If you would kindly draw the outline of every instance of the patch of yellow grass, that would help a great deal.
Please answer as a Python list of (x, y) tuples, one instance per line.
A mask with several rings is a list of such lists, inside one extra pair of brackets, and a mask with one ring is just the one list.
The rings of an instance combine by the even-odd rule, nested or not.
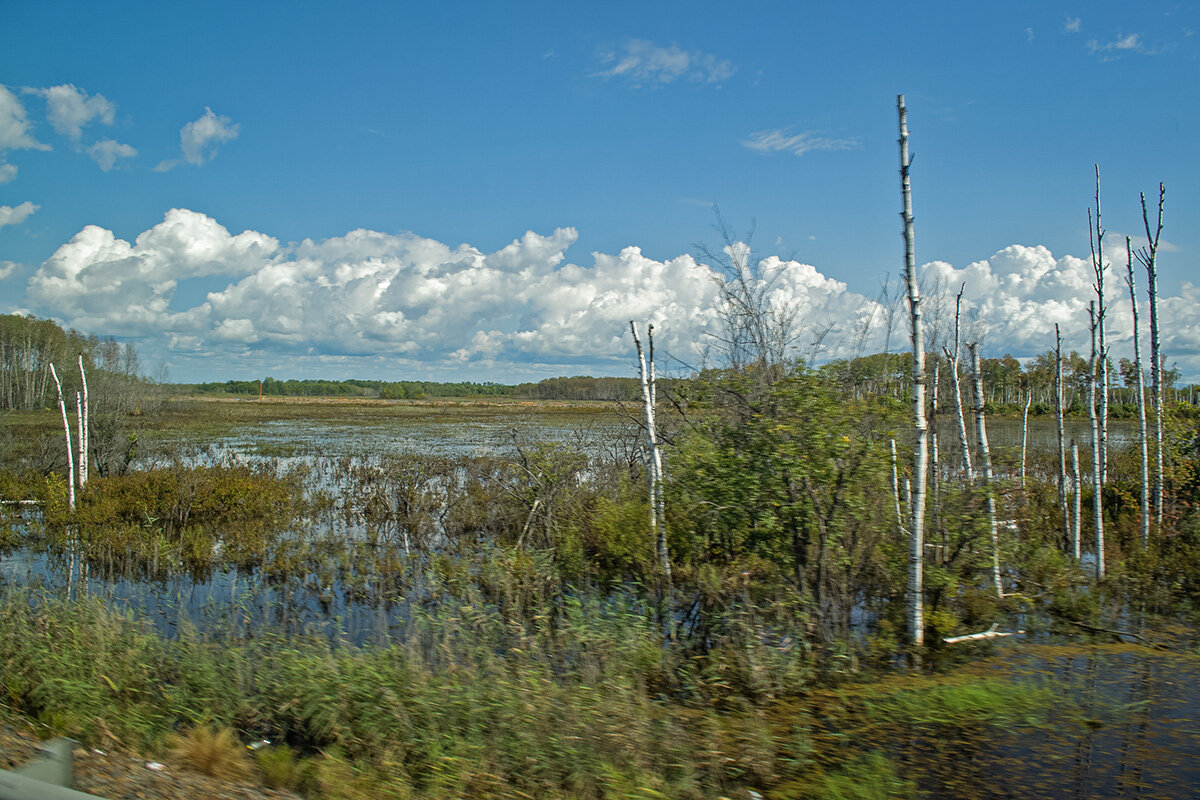
[(199, 772), (215, 777), (230, 780), (246, 780), (251, 774), (251, 765), (244, 748), (230, 728), (217, 728), (207, 725), (200, 725), (181, 735), (172, 735), (168, 741), (168, 752), (172, 758)]

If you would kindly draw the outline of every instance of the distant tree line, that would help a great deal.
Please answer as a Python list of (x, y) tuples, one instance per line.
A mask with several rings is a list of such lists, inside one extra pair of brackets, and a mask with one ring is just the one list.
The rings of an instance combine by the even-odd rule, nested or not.
[(489, 382), (388, 381), (353, 379), (338, 381), (311, 379), (295, 379), (281, 380), (271, 377), (255, 380), (235, 380), (179, 385), (179, 389), (202, 395), (223, 394), (242, 396), (267, 396), (380, 398), (396, 400), (461, 397), (500, 397), (544, 400), (601, 401), (636, 400), (639, 395), (638, 380), (631, 378), (576, 376), (550, 378), (537, 382), (528, 382), (514, 385)]
[[(997, 358), (980, 358), (987, 412), (1019, 412), (1027, 397), (1032, 397), (1031, 414), (1052, 414), (1054, 410), (1055, 354), (1050, 350), (1022, 363), (1009, 353)], [(847, 396), (857, 399), (873, 396), (889, 396), (904, 400), (909, 399), (911, 389), (912, 353), (879, 353), (866, 356), (829, 362), (820, 369), (838, 382)], [(1076, 351), (1063, 355), (1064, 411), (1070, 415), (1086, 415), (1087, 389), (1091, 373), (1089, 361)], [(1136, 393), (1136, 374), (1129, 359), (1120, 359), (1108, 372), (1115, 377), (1110, 391), (1113, 399), (1112, 416), (1131, 416), (1135, 413)], [(1164, 384), (1178, 402), (1195, 402), (1195, 386), (1178, 386), (1180, 374), (1177, 369), (1165, 369), (1163, 373)], [(949, 365), (941, 358), (937, 391), (941, 398), (949, 397), (952, 390)], [(931, 362), (928, 376), (932, 387), (934, 370)]]
[(140, 364), (136, 348), (131, 344), (122, 344), (112, 339), (84, 335), (74, 330), (64, 329), (51, 320), (19, 315), (0, 315), (0, 408), (5, 410), (42, 408), (55, 402), (56, 391), (50, 375), (50, 365), (54, 363), (65, 378), (64, 388), (73, 396), (78, 380), (74, 374), (77, 360), (81, 354), (89, 375), (94, 375), (98, 384), (109, 378), (121, 381), (139, 381)]

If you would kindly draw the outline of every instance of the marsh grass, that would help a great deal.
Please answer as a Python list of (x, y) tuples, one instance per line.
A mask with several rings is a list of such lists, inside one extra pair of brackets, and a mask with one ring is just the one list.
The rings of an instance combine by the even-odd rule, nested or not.
[(200, 724), (181, 734), (171, 734), (167, 739), (167, 752), (173, 760), (201, 773), (229, 781), (243, 782), (252, 774), (251, 765), (244, 748), (238, 740), (234, 731), (226, 727), (216, 727)]
[(631, 787), (651, 787), (669, 797), (701, 797), (776, 781), (790, 769), (765, 720), (748, 705), (741, 711), (719, 710), (695, 692), (696, 667), (664, 650), (652, 610), (635, 603), (583, 598), (565, 608), (558, 620), (534, 613), (534, 622), (519, 626), (495, 604), (467, 597), (417, 616), (404, 638), (385, 647), (351, 647), (336, 641), (264, 633), (246, 641), (187, 632), (172, 640), (156, 635), (145, 621), (114, 612), (97, 599), (68, 600), (13, 592), (0, 609), (0, 664), (8, 707), (42, 722), (49, 730), (97, 743), (106, 735), (125, 749), (144, 752), (182, 746), (172, 732), (190, 729), (187, 748), (204, 754), (221, 750), (209, 726), (240, 731), (244, 739), (268, 737), (307, 752), (321, 751), (312, 780), (330, 797), (412, 795), (424, 797), (547, 797), (596, 798), (630, 796)]

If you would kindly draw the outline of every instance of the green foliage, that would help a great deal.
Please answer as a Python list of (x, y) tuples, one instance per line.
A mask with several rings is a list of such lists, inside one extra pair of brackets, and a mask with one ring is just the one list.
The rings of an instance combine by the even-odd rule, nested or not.
[(873, 750), (856, 757), (823, 778), (818, 789), (810, 796), (824, 800), (906, 800), (923, 796), (914, 781), (901, 778), (894, 762), (883, 753)]
[(668, 499), (673, 553), (694, 564), (761, 565), (771, 581), (785, 580), (811, 609), (820, 636), (828, 641), (846, 636), (856, 596), (893, 581), (881, 556), (883, 542), (896, 534), (895, 521), (879, 511), (888, 508), (886, 433), (879, 420), (862, 407), (845, 402), (829, 381), (814, 373), (798, 372), (779, 381), (761, 398), (751, 399), (735, 378), (717, 387), (714, 393), (735, 399), (684, 439), (670, 461)]

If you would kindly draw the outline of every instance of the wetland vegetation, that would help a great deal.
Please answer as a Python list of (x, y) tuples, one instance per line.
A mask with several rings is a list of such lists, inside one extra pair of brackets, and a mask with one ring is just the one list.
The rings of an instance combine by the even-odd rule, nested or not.
[[(1200, 563), (1197, 415), (1184, 403), (1170, 409), (1166, 516), (1144, 548), (1139, 541), (1136, 456), (1114, 436), (1104, 497), (1108, 570), (1103, 582), (1066, 550), (1051, 444), (1034, 445), (1020, 486), (1019, 435), (996, 447), (1004, 597), (990, 590), (991, 549), (982, 488), (955, 478), (960, 465), (945, 456), (931, 492), (925, 589), (927, 637), (919, 670), (904, 637), (906, 544), (891, 476), (891, 443), (907, 448), (901, 383), (848, 389), (843, 364), (813, 370), (800, 365), (764, 380), (751, 369), (706, 373), (664, 389), (659, 427), (666, 450), (666, 527), (673, 576), (664, 581), (651, 534), (641, 430), (632, 407), (579, 400), (531, 402), (509, 397), (400, 402), (377, 398), (182, 397), (114, 369), (113, 452), (121, 453), (68, 504), (58, 412), (35, 405), (0, 417), (0, 498), (33, 503), (3, 505), (0, 652), (5, 712), (97, 747), (155, 755), (185, 752), (204, 731), (268, 745), (255, 750), (258, 775), (315, 797), (734, 798), (753, 790), (771, 798), (1175, 796), (1197, 780), (1200, 657), (1193, 625)], [(996, 627), (1025, 637), (947, 645), (942, 638)]]

